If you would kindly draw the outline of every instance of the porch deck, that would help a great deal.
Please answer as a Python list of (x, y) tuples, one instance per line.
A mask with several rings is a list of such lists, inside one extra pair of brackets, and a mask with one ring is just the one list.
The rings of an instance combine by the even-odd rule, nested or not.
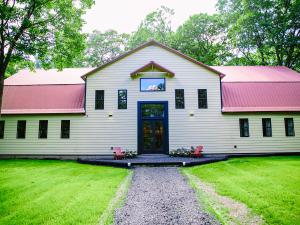
[(138, 157), (131, 159), (115, 160), (110, 156), (95, 158), (79, 158), (78, 161), (79, 163), (97, 165), (107, 165), (119, 167), (125, 167), (144, 166), (191, 166), (205, 164), (210, 163), (227, 160), (229, 158), (225, 155), (211, 156), (205, 156), (200, 158), (178, 157), (171, 157), (167, 155), (159, 154), (146, 154), (142, 155), (138, 155)]

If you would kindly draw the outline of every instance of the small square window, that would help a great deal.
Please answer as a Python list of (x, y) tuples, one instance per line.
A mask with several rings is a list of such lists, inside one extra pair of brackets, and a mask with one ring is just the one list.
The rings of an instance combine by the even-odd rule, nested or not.
[(249, 123), (248, 119), (239, 119), (240, 129), (240, 137), (249, 137)]
[(118, 90), (118, 109), (127, 109), (127, 90), (125, 89), (121, 90)]
[(48, 127), (48, 121), (46, 120), (40, 120), (39, 123), (39, 138), (42, 139), (47, 139)]
[(26, 121), (24, 120), (19, 120), (17, 123), (17, 138), (20, 139), (25, 139), (26, 135)]
[(272, 137), (272, 131), (271, 118), (264, 118), (262, 119), (263, 135), (265, 137)]
[(207, 89), (198, 89), (198, 106), (199, 110), (201, 108), (206, 109), (208, 107), (207, 104)]
[(3, 139), (4, 137), (5, 122), (6, 121), (0, 121), (0, 139)]
[(294, 123), (293, 118), (284, 118), (285, 124), (285, 130), (286, 136), (295, 136), (294, 125)]
[(178, 109), (183, 109), (185, 108), (184, 93), (184, 89), (175, 89), (175, 108)]
[(147, 92), (165, 91), (165, 78), (140, 78), (140, 91)]
[(98, 109), (103, 110), (104, 108), (104, 90), (96, 90), (95, 93), (95, 109), (98, 110)]
[(70, 120), (62, 120), (61, 123), (61, 138), (65, 139), (69, 139), (70, 137)]

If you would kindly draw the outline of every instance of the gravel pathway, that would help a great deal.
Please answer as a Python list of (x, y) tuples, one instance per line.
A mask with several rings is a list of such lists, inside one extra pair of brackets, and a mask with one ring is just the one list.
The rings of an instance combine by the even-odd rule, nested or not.
[(128, 193), (125, 204), (122, 208), (116, 210), (115, 217), (115, 224), (118, 225), (190, 225), (215, 224), (219, 224), (212, 216), (201, 210), (194, 191), (187, 183), (185, 179), (175, 167), (139, 167), (134, 170), (133, 181)]

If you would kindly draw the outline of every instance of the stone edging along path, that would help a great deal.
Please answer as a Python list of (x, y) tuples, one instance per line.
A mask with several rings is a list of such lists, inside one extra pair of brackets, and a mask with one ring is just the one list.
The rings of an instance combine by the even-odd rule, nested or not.
[(195, 192), (189, 185), (185, 177), (180, 173), (176, 167), (138, 167), (134, 169), (131, 187), (130, 188), (123, 207), (116, 209), (115, 216), (115, 225), (188, 225), (215, 224), (220, 224), (217, 220), (202, 209)]

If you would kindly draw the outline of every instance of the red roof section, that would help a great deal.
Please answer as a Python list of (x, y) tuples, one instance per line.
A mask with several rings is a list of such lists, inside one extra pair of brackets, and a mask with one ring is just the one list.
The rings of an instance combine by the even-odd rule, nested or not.
[(2, 114), (25, 114), (60, 113), (84, 113), (84, 101), (85, 85), (79, 84), (73, 85), (35, 85), (13, 86), (5, 86), (4, 91), (2, 109)]
[(2, 114), (39, 114), (62, 113), (85, 113), (84, 106), (85, 82), (81, 79), (82, 74), (92, 69), (88, 68), (75, 68), (73, 69), (65, 69), (62, 71), (57, 71), (56, 69), (46, 70), (37, 70), (34, 72), (27, 70), (22, 70), (16, 74), (6, 79), (4, 88), (2, 108)]
[(279, 66), (219, 66), (214, 68), (226, 75), (222, 80), (222, 99), (223, 105), (222, 112), (260, 112), (291, 111), (300, 111), (300, 74), (297, 72), (285, 67)]

